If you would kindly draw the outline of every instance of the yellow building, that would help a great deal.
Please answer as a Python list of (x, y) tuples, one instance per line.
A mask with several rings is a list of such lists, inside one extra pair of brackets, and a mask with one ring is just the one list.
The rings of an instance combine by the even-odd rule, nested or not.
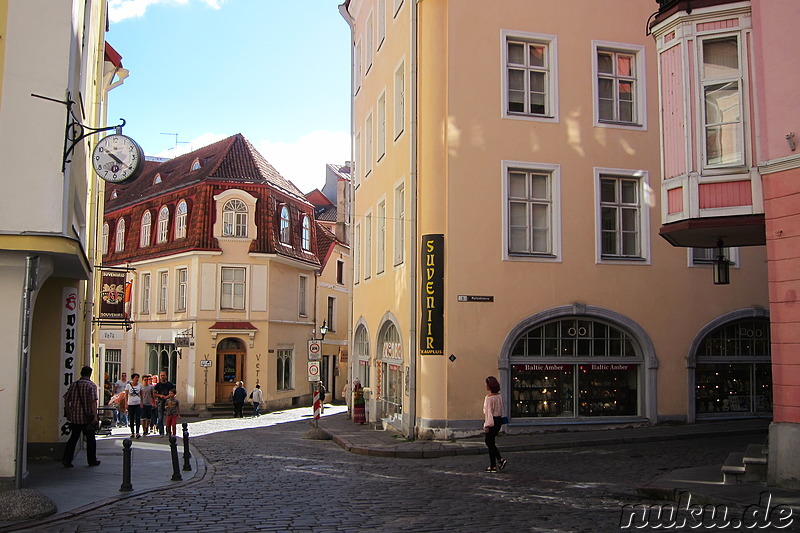
[[(79, 139), (80, 125), (96, 128), (104, 125), (103, 99), (118, 71), (105, 61), (106, 2), (102, 0), (52, 2), (45, 0), (0, 0), (0, 177), (4, 190), (3, 206), (0, 210), (0, 293), (4, 294), (0, 338), (6, 348), (1, 359), (4, 367), (0, 383), (0, 484), (19, 486), (27, 470), (27, 454), (61, 456), (59, 442), (66, 441), (61, 397), (72, 380), (78, 378), (81, 365), (92, 364), (90, 340), (92, 286), (86, 283), (92, 276), (92, 261), (96, 183), (87, 155), (98, 138), (93, 135)], [(68, 124), (73, 124), (68, 140), (64, 138)]]
[[(353, 229), (353, 335), (349, 370), (368, 390), (368, 418), (414, 437), (442, 438), (480, 433), (486, 376), (499, 377), (512, 433), (583, 424), (690, 422), (700, 418), (769, 415), (771, 407), (765, 254), (763, 248), (732, 249), (731, 285), (713, 285), (709, 249), (677, 249), (658, 236), (661, 208), (657, 66), (654, 42), (641, 28), (655, 7), (646, 2), (574, 0), (510, 0), (489, 5), (475, 0), (347, 0), (339, 9), (352, 28)], [(715, 359), (720, 343), (735, 348)]]

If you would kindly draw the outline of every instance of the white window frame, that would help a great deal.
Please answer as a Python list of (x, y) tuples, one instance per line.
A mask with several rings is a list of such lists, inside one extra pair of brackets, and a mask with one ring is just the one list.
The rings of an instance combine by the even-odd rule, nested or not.
[[(234, 266), (220, 266), (220, 310), (245, 310), (247, 302), (247, 271), (246, 267)], [(236, 294), (235, 289), (241, 286), (241, 305), (236, 300)], [(225, 290), (226, 285), (230, 287), (230, 301), (226, 301)], [(243, 274), (243, 280), (235, 279), (238, 273)], [(227, 274), (231, 274), (234, 276), (230, 279), (225, 279)]]
[[(708, 170), (721, 169), (725, 170), (747, 168), (749, 157), (746, 149), (748, 129), (747, 124), (747, 119), (749, 112), (745, 93), (747, 82), (745, 75), (747, 69), (745, 53), (743, 55), (743, 33), (739, 31), (716, 33), (698, 36), (697, 43), (696, 74), (699, 100), (697, 104), (698, 114), (697, 118), (700, 127), (698, 136), (699, 150), (702, 168)], [(707, 126), (705, 88), (711, 85), (716, 85), (736, 80), (738, 87), (739, 125), (739, 142), (738, 149), (742, 157), (741, 161), (729, 163), (716, 163), (712, 164), (708, 162)], [(708, 78), (704, 77), (704, 42), (722, 39), (736, 37), (737, 43), (738, 76)]]
[(141, 249), (150, 246), (151, 234), (152, 216), (149, 210), (146, 210), (142, 216), (141, 222), (140, 233), (140, 241), (139, 245)]
[(378, 9), (377, 36), (377, 50), (380, 50), (385, 40), (386, 36), (386, 2), (389, 0), (378, 0)]
[(120, 252), (124, 251), (125, 233), (125, 222), (124, 218), (120, 218), (117, 223), (116, 227), (115, 236), (115, 251)]
[(311, 251), (311, 234), (310, 217), (304, 214), (302, 217), (301, 229), (302, 227), (301, 236), (302, 234), (301, 243), (302, 249), (305, 251)]
[(293, 390), (293, 381), (294, 377), (293, 366), (293, 350), (284, 348), (277, 349), (276, 359), (277, 381), (276, 386), (278, 391)]
[(354, 228), (353, 251), (353, 278), (354, 284), (358, 284), (360, 282), (361, 268), (361, 223), (356, 223)]
[(308, 276), (300, 275), (298, 281), (298, 315), (301, 317), (308, 317)]
[(169, 210), (167, 206), (163, 206), (159, 211), (158, 222), (158, 236), (157, 243), (166, 243), (168, 239), (169, 225)]
[[(557, 36), (544, 34), (512, 31), (503, 29), (501, 33), (501, 50), (502, 110), (502, 118), (528, 120), (555, 123), (559, 122), (558, 73), (558, 55)], [(529, 112), (509, 112), (509, 85), (508, 72), (509, 68), (508, 47), (509, 41), (546, 45), (547, 68), (542, 70), (547, 71), (547, 82), (545, 86), (545, 105), (546, 109), (544, 114), (533, 114)], [(528, 102), (529, 93), (526, 89), (525, 102)]]
[[(687, 266), (691, 268), (707, 268), (713, 265), (718, 253), (719, 248), (695, 248), (689, 247), (687, 250)], [(739, 268), (739, 247), (723, 247), (723, 252), (729, 263), (732, 268)], [(694, 250), (704, 250), (706, 257), (703, 258), (695, 257)]]
[(181, 200), (178, 204), (176, 209), (175, 224), (175, 239), (185, 238), (187, 228), (186, 224), (188, 215), (188, 205), (185, 200)]
[(354, 162), (352, 170), (352, 175), (354, 186), (357, 189), (360, 185), (360, 171), (363, 167), (361, 159), (361, 132), (359, 131), (355, 133), (354, 142)]
[(405, 127), (405, 62), (403, 59), (395, 70), (394, 75), (394, 142), (397, 141), (404, 131)]
[(328, 296), (327, 299), (326, 315), (327, 321), (327, 326), (330, 332), (336, 332), (337, 326), (336, 320), (337, 310), (337, 300), (335, 296)]
[(385, 88), (380, 95), (377, 102), (377, 122), (376, 126), (377, 130), (377, 148), (376, 161), (380, 162), (386, 154), (386, 91)]
[[(595, 126), (636, 130), (647, 130), (646, 73), (646, 60), (645, 47), (640, 45), (627, 44), (595, 40), (592, 42), (593, 94), (593, 117)], [(599, 100), (599, 79), (598, 54), (600, 52), (620, 53), (634, 56), (633, 66), (634, 70), (634, 106), (634, 122), (626, 122), (600, 119)]]
[[(650, 224), (650, 211), (653, 201), (653, 191), (649, 184), (649, 172), (644, 170), (606, 168), (594, 167), (595, 195), (595, 242), (596, 264), (605, 264), (649, 265), (651, 261)], [(639, 211), (638, 222), (639, 226), (638, 244), (641, 253), (637, 256), (603, 256), (602, 249), (602, 220), (601, 181), (603, 177), (623, 179), (638, 179)]]
[(357, 95), (360, 91), (362, 79), (362, 45), (360, 40), (355, 42), (354, 52), (354, 56), (353, 60), (355, 64), (354, 65), (354, 95)]
[(107, 254), (108, 252), (109, 236), (109, 232), (110, 228), (108, 223), (104, 223), (102, 233), (102, 239), (101, 244), (102, 254)]
[[(561, 262), (562, 258), (561, 173), (561, 165), (532, 162), (512, 161), (507, 160), (502, 162), (502, 232), (502, 261)], [(514, 171), (519, 171), (529, 173), (533, 172), (547, 174), (549, 178), (550, 232), (550, 253), (535, 253), (509, 252), (510, 242), (509, 174)]]
[(403, 4), (403, 0), (394, 0), (394, 5), (393, 10), (394, 8), (394, 13), (393, 17), (397, 17), (399, 11)]
[(158, 290), (159, 290), (158, 299), (158, 308), (157, 312), (162, 314), (167, 312), (168, 300), (168, 281), (169, 275), (168, 271), (164, 270), (158, 272), (159, 285)]
[(188, 268), (183, 267), (176, 269), (176, 311), (186, 311), (187, 307), (188, 276)]
[(364, 166), (365, 170), (364, 177), (366, 180), (372, 172), (374, 155), (373, 138), (373, 115), (371, 109), (365, 120), (365, 138), (364, 161)]
[(223, 205), (222, 214), (222, 236), (230, 238), (247, 238), (248, 228), (248, 208), (246, 202), (237, 198), (228, 199)]
[(364, 280), (370, 279), (372, 274), (372, 238), (373, 216), (372, 211), (370, 211), (365, 214), (364, 231), (364, 246), (363, 250), (364, 260)]
[(375, 39), (374, 18), (372, 10), (368, 16), (365, 25), (365, 40), (364, 44), (365, 48), (365, 69), (364, 76), (368, 75), (372, 67), (374, 55), (374, 41)]
[(384, 272), (386, 262), (385, 258), (386, 254), (386, 216), (387, 212), (386, 207), (386, 200), (384, 196), (378, 203), (376, 215), (377, 234), (376, 251), (376, 274), (380, 274)]
[(337, 259), (337, 285), (345, 285), (346, 281), (346, 265), (344, 261), (340, 259)]
[(142, 291), (141, 306), (140, 314), (150, 314), (151, 288), (151, 273), (142, 273), (141, 278)]
[(405, 184), (402, 180), (394, 187), (394, 233), (393, 238), (394, 250), (393, 263), (395, 267), (403, 264), (405, 255)]
[(291, 234), (291, 215), (287, 204), (282, 204), (279, 213), (279, 241), (284, 244), (290, 244)]

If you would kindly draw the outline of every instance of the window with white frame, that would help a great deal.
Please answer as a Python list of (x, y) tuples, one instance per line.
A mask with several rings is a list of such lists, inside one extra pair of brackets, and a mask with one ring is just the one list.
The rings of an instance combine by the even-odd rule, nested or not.
[(140, 247), (142, 248), (146, 247), (150, 245), (151, 233), (151, 214), (149, 210), (143, 214), (141, 222), (140, 237)]
[(310, 220), (307, 215), (303, 215), (302, 220), (302, 246), (303, 250), (310, 251), (311, 249), (311, 233)]
[(353, 84), (355, 88), (354, 90), (354, 94), (358, 94), (361, 86), (362, 74), (362, 46), (360, 40), (356, 42), (354, 49), (354, 59), (353, 57), (354, 65), (354, 75), (355, 79)]
[(308, 312), (307, 310), (308, 288), (308, 277), (302, 275), (299, 277), (298, 292), (298, 304), (299, 316), (306, 317)]
[(354, 149), (354, 159), (352, 171), (352, 177), (355, 189), (360, 185), (360, 169), (362, 168), (361, 153), (361, 133), (360, 131), (355, 134), (353, 151)]
[(386, 34), (386, 2), (389, 0), (378, 0), (378, 11), (377, 18), (378, 16), (377, 27), (377, 48), (379, 51), (382, 45), (385, 40)]
[(279, 238), (280, 242), (287, 244), (290, 242), (290, 225), (289, 210), (287, 206), (283, 205), (280, 210), (279, 223)]
[(177, 239), (186, 238), (186, 226), (188, 213), (188, 209), (187, 204), (185, 200), (181, 200), (178, 205), (176, 210), (175, 227), (175, 238)]
[(505, 117), (523, 117), (557, 119), (557, 95), (555, 87), (557, 76), (555, 63), (557, 42), (555, 36), (537, 34), (515, 33), (503, 31), (505, 69), (504, 84)]
[(377, 212), (376, 229), (377, 233), (376, 254), (376, 273), (380, 274), (385, 271), (386, 225), (386, 203), (383, 199), (378, 205)]
[(158, 225), (158, 243), (163, 243), (167, 242), (168, 238), (169, 222), (169, 212), (168, 207), (164, 206), (159, 210)]
[(386, 153), (386, 92), (384, 91), (380, 96), (378, 100), (377, 107), (377, 161), (380, 161)]
[(559, 167), (552, 165), (512, 162), (504, 162), (505, 179), (506, 221), (505, 258), (521, 258), (558, 259), (560, 255), (560, 205), (559, 198), (560, 186)]
[(599, 239), (600, 259), (646, 259), (647, 210), (643, 200), (646, 181), (635, 173), (625, 174), (600, 172), (599, 177)]
[(146, 273), (141, 275), (142, 296), (141, 299), (141, 314), (150, 314), (151, 281), (151, 273)]
[[(688, 249), (690, 261), (690, 266), (698, 266), (711, 265), (717, 260), (719, 253), (719, 248), (690, 248)], [(726, 260), (728, 260), (730, 265), (734, 266), (738, 264), (738, 247), (722, 247), (722, 253)]]
[(329, 331), (336, 332), (336, 298), (332, 296), (327, 296), (327, 324)]
[(371, 111), (367, 117), (365, 123), (365, 143), (364, 158), (365, 178), (368, 177), (372, 170), (374, 153), (373, 150), (373, 117)]
[(109, 233), (109, 224), (104, 222), (102, 233), (102, 242), (101, 246), (103, 255), (108, 253)]
[(223, 237), (247, 237), (247, 220), (248, 210), (246, 205), (242, 200), (236, 199), (231, 199), (223, 205), (222, 221), (223, 223)]
[(118, 219), (116, 230), (116, 234), (115, 251), (119, 252), (124, 251), (125, 229), (125, 219)]
[(394, 265), (396, 266), (404, 262), (405, 218), (405, 192), (404, 185), (402, 183), (395, 188), (394, 197), (394, 209), (395, 213), (394, 220)]
[(595, 99), (595, 118), (597, 123), (614, 124), (629, 126), (644, 126), (645, 105), (644, 84), (644, 47), (636, 45), (624, 45), (594, 41)]
[(357, 376), (361, 382), (361, 385), (366, 388), (370, 386), (370, 374), (369, 370), (370, 366), (370, 346), (368, 333), (365, 326), (361, 323), (358, 327), (354, 336), (354, 343), (355, 356), (358, 362)]
[(399, 12), (399, 11), (403, 4), (403, 0), (393, 0), (394, 4), (394, 16), (396, 17)]
[(374, 53), (374, 28), (373, 13), (370, 13), (367, 19), (365, 27), (365, 76), (368, 74), (372, 66)]
[(365, 217), (364, 236), (364, 279), (368, 279), (371, 277), (372, 265), (372, 213), (368, 213)]
[(353, 278), (354, 284), (358, 284), (360, 280), (361, 270), (361, 224), (357, 223), (354, 228), (353, 251)]
[(176, 311), (185, 311), (187, 307), (188, 274), (188, 268), (181, 268), (176, 270)]
[(239, 310), (244, 309), (245, 299), (245, 268), (241, 267), (221, 267), (221, 284), (220, 307), (223, 309), (234, 309)]
[(158, 313), (166, 313), (167, 309), (168, 293), (168, 271), (159, 272), (159, 290), (158, 309)]
[(745, 164), (744, 147), (744, 132), (742, 106), (742, 71), (740, 58), (739, 39), (737, 35), (728, 35), (722, 37), (708, 38), (701, 41), (702, 63), (700, 69), (704, 111), (703, 116), (705, 135), (705, 164), (709, 167), (741, 166)]
[(345, 262), (341, 260), (337, 260), (337, 267), (336, 276), (337, 284), (341, 285), (345, 285)]
[(405, 120), (405, 81), (404, 62), (399, 65), (395, 72), (394, 77), (394, 135), (395, 141), (403, 133)]
[(276, 366), (277, 374), (277, 391), (291, 390), (293, 387), (292, 383), (293, 377), (292, 368), (293, 370), (293, 351), (290, 349), (277, 349), (277, 362)]

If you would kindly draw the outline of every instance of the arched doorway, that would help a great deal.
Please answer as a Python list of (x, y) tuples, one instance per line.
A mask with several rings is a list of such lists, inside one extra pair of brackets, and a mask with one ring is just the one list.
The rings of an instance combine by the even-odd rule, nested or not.
[(225, 338), (217, 344), (217, 348), (216, 401), (226, 401), (235, 387), (237, 381), (244, 381), (244, 364), (246, 352), (245, 346), (243, 342), (234, 338)]

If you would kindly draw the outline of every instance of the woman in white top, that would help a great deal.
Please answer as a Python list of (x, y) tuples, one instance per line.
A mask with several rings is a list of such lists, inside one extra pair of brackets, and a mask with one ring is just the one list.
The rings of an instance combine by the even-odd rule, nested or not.
[(139, 373), (134, 373), (131, 380), (126, 386), (126, 390), (128, 411), (128, 415), (131, 431), (131, 438), (140, 438), (141, 412), (141, 400), (142, 386), (139, 382)]
[(489, 450), (490, 466), (485, 469), (486, 472), (497, 472), (498, 468), (502, 470), (506, 466), (507, 461), (501, 457), (498, 449), (495, 443), (495, 439), (501, 428), (501, 420), (504, 410), (502, 398), (499, 392), (500, 388), (499, 382), (493, 375), (486, 379), (486, 388), (489, 393), (485, 396), (483, 408), (484, 418), (484, 422), (485, 442)]

